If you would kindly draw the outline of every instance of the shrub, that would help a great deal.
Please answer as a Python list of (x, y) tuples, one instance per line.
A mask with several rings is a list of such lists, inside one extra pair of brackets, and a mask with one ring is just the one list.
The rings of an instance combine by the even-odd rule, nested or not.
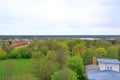
[(31, 58), (32, 55), (28, 48), (29, 47), (21, 47), (23, 48), (18, 48), (17, 51), (20, 55), (21, 53), (21, 58)]
[(18, 48), (13, 50), (9, 55), (10, 58), (31, 58), (32, 55), (27, 47), (21, 47), (23, 48)]
[(4, 50), (0, 49), (0, 59), (5, 59), (7, 54), (6, 53)]
[(20, 58), (21, 58), (21, 54), (19, 53), (18, 53), (17, 49), (15, 49), (7, 56), (10, 58), (15, 58), (13, 59)]
[(67, 68), (68, 69), (64, 69), (54, 73), (55, 74), (51, 75), (51, 80), (77, 80), (77, 77), (75, 73), (73, 73), (75, 72), (71, 70)]

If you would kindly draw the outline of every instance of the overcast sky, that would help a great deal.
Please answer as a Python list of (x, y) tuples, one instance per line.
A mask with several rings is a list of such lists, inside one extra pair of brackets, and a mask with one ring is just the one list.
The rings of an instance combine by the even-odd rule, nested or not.
[(117, 35), (115, 34), (120, 35), (120, 0), (0, 0), (0, 35)]

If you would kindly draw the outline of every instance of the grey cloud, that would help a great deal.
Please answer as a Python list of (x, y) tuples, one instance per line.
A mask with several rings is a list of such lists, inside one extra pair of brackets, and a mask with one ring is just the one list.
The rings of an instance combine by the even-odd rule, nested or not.
[(100, 4), (107, 5), (112, 5), (119, 6), (120, 4), (120, 0), (102, 0), (102, 3)]
[[(74, 20), (70, 18), (71, 19), (63, 21), (67, 27), (64, 28), (56, 27), (62, 24), (61, 22), (54, 21), (50, 21), (43, 19), (42, 20), (39, 16), (33, 15), (25, 15), (15, 11), (13, 9), (9, 8), (8, 4), (5, 3), (5, 2), (1, 5), (0, 6), (0, 34), (50, 34), (48, 33), (55, 34), (53, 33), (60, 34), (90, 34), (92, 31), (92, 34), (96, 34), (101, 32), (102, 33), (102, 30), (106, 29), (104, 33), (103, 34), (106, 34), (115, 32), (117, 32), (113, 34), (120, 34), (119, 29), (120, 31), (120, 5), (120, 0), (86, 0), (87, 4), (83, 4), (82, 5), (79, 4), (80, 0), (63, 0), (68, 9), (74, 9), (81, 6), (82, 7), (83, 5), (86, 6), (88, 4), (93, 5), (91, 4), (99, 5), (104, 7), (108, 6), (108, 9), (103, 10), (99, 11), (98, 10), (97, 16), (103, 18), (101, 19), (106, 19), (103, 21), (96, 22), (93, 24), (89, 24), (86, 26), (80, 25), (83, 23), (81, 23), (75, 19)], [(47, 3), (47, 0), (26, 0), (27, 4), (34, 5), (38, 5), (42, 4)], [(113, 32), (111, 29), (108, 28), (113, 28)], [(97, 30), (92, 30), (95, 28)], [(109, 7), (110, 5), (110, 9)], [(73, 15), (74, 17), (74, 14)]]
[(115, 5), (111, 7), (110, 8), (110, 9), (100, 14), (103, 14), (99, 16), (102, 17), (107, 20), (105, 22), (103, 21), (104, 22), (95, 23), (95, 26), (104, 27), (119, 27), (120, 29), (120, 14), (119, 16), (120, 12), (120, 7), (116, 5)]

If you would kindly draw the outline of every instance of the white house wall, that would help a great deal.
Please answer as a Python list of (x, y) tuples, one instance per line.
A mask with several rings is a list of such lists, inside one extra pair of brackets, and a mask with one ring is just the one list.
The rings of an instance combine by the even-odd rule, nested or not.
[(108, 67), (110, 68), (111, 67), (113, 68), (111, 70), (119, 72), (119, 64), (110, 64), (102, 63), (98, 63), (100, 70), (108, 70), (107, 66)]
[(115, 71), (119, 72), (119, 64), (107, 64), (107, 66), (111, 66), (113, 71)]
[(105, 70), (105, 64), (101, 63), (97, 64), (99, 65), (100, 70)]

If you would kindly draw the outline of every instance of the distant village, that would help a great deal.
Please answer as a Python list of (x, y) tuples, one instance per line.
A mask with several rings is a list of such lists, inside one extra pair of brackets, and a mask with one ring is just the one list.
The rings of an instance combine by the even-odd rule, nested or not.
[(10, 42), (8, 43), (17, 48), (21, 47), (28, 46), (28, 43), (29, 45), (31, 41), (39, 41), (37, 40), (41, 41), (40, 40), (42, 41), (42, 39), (34, 38), (30, 39), (32, 38), (0, 38), (0, 43), (1, 41), (0, 45), (1, 44), (4, 42)]

